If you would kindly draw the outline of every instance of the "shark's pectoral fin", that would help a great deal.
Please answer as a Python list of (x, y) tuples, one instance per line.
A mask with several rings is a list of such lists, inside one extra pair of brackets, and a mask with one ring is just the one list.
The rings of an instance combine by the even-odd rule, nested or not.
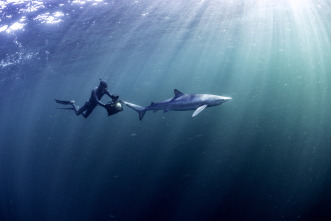
[(164, 113), (168, 112), (170, 110), (168, 109), (164, 109), (163, 112)]
[(204, 110), (207, 106), (206, 104), (204, 105), (203, 105), (196, 109), (192, 116), (193, 117), (194, 117)]

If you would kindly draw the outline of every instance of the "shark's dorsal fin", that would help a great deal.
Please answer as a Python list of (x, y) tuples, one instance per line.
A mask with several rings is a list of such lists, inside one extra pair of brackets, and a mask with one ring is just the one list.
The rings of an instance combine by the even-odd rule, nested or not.
[(150, 105), (151, 106), (155, 105), (154, 101), (153, 103), (152, 101)]
[(203, 105), (197, 108), (193, 114), (192, 117), (194, 117), (204, 110), (207, 106), (207, 104), (206, 104), (204, 105)]
[(174, 89), (174, 93), (175, 95), (173, 99), (177, 98), (185, 94), (176, 89)]

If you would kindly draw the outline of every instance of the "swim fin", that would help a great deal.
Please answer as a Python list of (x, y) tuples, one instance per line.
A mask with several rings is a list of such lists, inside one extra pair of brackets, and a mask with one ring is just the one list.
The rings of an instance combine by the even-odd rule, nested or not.
[(73, 108), (58, 108), (58, 109), (71, 110), (76, 110)]
[(74, 104), (74, 101), (67, 101), (59, 100), (55, 99), (56, 102), (60, 104), (66, 105), (70, 104)]

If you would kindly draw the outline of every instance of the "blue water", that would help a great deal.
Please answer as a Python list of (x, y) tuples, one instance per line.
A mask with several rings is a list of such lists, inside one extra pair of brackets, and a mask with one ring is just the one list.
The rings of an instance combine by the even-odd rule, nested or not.
[[(61, 1), (0, 1), (0, 220), (181, 220), (331, 220), (331, 0), (253, 0), (243, 1), (208, 0), (192, 1), (179, 0)], [(71, 112), (57, 109), (54, 99), (74, 99), (77, 105), (83, 105), (101, 77), (107, 81), (111, 92), (119, 95), (121, 99), (144, 106), (172, 97), (175, 88), (185, 93), (206, 93), (232, 97), (232, 101), (205, 110), (193, 119), (192, 111), (157, 113), (148, 112), (140, 122), (137, 113), (126, 107), (122, 113), (108, 117), (104, 109), (98, 106), (87, 120)]]

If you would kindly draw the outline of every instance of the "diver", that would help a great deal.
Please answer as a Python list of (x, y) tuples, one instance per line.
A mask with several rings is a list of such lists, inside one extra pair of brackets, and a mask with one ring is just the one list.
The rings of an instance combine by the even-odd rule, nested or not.
[[(72, 108), (59, 108), (62, 109), (71, 109), (75, 111), (76, 115), (83, 115), (84, 118), (87, 118), (91, 113), (97, 105), (99, 105), (103, 107), (107, 110), (109, 116), (123, 110), (123, 108), (121, 104), (121, 101), (118, 101), (119, 96), (114, 94), (113, 96), (108, 90), (108, 86), (107, 83), (103, 80), (100, 79), (100, 83), (98, 87), (97, 87), (92, 90), (90, 99), (80, 108), (78, 108), (80, 107), (75, 105), (75, 101), (67, 101), (59, 100), (55, 99), (56, 102), (60, 104), (68, 105), (72, 105)], [(112, 101), (107, 104), (102, 103), (100, 100), (105, 94), (109, 96), (112, 100)]]

